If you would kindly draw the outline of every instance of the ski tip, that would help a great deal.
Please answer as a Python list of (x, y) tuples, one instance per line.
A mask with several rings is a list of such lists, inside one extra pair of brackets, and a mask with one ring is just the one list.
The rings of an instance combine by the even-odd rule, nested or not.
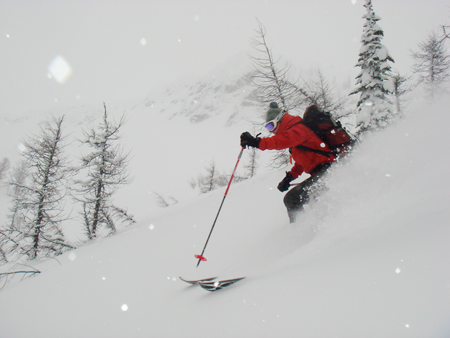
[(192, 285), (198, 284), (202, 282), (206, 282), (211, 281), (217, 278), (218, 277), (213, 277), (200, 279), (196, 280), (189, 280), (185, 279), (180, 276), (179, 279), (189, 284), (193, 284)]

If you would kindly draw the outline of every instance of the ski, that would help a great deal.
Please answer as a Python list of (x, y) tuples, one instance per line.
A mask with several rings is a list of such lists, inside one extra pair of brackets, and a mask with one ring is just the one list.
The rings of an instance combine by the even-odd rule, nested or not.
[(201, 281), (197, 283), (204, 289), (211, 292), (217, 291), (229, 286), (239, 281), (244, 279), (246, 277), (240, 277), (242, 278), (229, 279), (225, 280), (213, 281)]
[(199, 285), (205, 290), (212, 292), (220, 290), (233, 284), (245, 278), (245, 277), (236, 278), (232, 279), (220, 280), (215, 281), (216, 277), (207, 278), (203, 279), (195, 280), (187, 280), (179, 276), (180, 280), (181, 280), (189, 284), (194, 285)]
[(194, 285), (199, 284), (201, 282), (206, 282), (211, 281), (217, 278), (218, 277), (213, 277), (204, 279), (194, 280), (188, 280), (182, 278), (182, 277), (178, 277), (181, 278), (179, 279), (189, 284)]

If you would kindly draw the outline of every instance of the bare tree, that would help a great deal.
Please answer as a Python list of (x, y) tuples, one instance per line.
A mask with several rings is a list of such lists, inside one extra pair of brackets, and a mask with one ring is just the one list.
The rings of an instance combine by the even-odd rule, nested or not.
[(9, 240), (7, 235), (3, 229), (0, 229), (0, 266), (9, 262), (8, 258), (7, 253), (8, 248), (7, 247), (9, 243)]
[(1, 232), (0, 233), (0, 265), (8, 263), (8, 260), (6, 254), (6, 250), (4, 248), (5, 243), (6, 243)]
[(403, 76), (398, 72), (394, 71), (391, 73), (391, 77), (393, 84), (393, 89), (395, 113), (401, 116), (402, 114), (406, 99), (406, 95), (412, 91), (414, 86), (411, 84), (412, 78), (411, 76)]
[(100, 230), (107, 230), (107, 236), (116, 232), (116, 221), (120, 220), (121, 222), (134, 223), (133, 217), (128, 215), (127, 212), (113, 205), (112, 197), (122, 185), (128, 184), (130, 180), (127, 167), (129, 159), (129, 154), (124, 154), (119, 144), (116, 143), (120, 140), (120, 129), (125, 122), (123, 116), (117, 124), (110, 121), (105, 103), (104, 108), (103, 120), (97, 128), (92, 127), (84, 133), (84, 139), (82, 143), (88, 145), (93, 151), (87, 155), (82, 157), (82, 166), (81, 171), (87, 171), (87, 179), (81, 180), (76, 180), (75, 199), (81, 202), (83, 207), (82, 213), (88, 238), (93, 239), (98, 238)]
[[(190, 182), (191, 187), (194, 189), (198, 188), (201, 193), (207, 193), (212, 191), (221, 187), (227, 186), (232, 175), (222, 174), (217, 170), (214, 160), (210, 163), (210, 166), (206, 168), (206, 174), (200, 174), (196, 179), (192, 179)], [(237, 175), (235, 175), (233, 179), (233, 183), (237, 183), (242, 181), (246, 179), (246, 177), (242, 177)]]
[(5, 175), (10, 168), (10, 162), (8, 158), (3, 158), (1, 162), (0, 163), (0, 181), (2, 181), (5, 176)]
[[(21, 238), (23, 238), (23, 233), (27, 231), (27, 229), (24, 221), (27, 210), (26, 205), (26, 199), (28, 191), (26, 188), (26, 180), (29, 174), (30, 168), (28, 162), (22, 159), (13, 169), (9, 176), (9, 185), (8, 194), (12, 202), (9, 208), (9, 213), (7, 217), (8, 223), (0, 228), (0, 254), (2, 257), (2, 261), (7, 262), (10, 260), (14, 260), (24, 254), (20, 245)], [(11, 184), (13, 182), (16, 184)]]
[(307, 101), (308, 105), (315, 104), (322, 111), (330, 112), (331, 111), (338, 111), (342, 110), (346, 100), (342, 99), (337, 99), (333, 93), (333, 89), (330, 85), (328, 81), (325, 77), (322, 71), (319, 68), (315, 73), (316, 76), (310, 81), (303, 80), (305, 90), (308, 94), (308, 98)]
[(165, 208), (178, 203), (178, 200), (173, 197), (170, 196), (167, 198), (164, 196), (156, 192), (154, 192), (157, 204), (160, 207)]
[(273, 157), (271, 162), (269, 165), (270, 168), (276, 169), (280, 169), (285, 167), (289, 165), (290, 161), (290, 152), (287, 150), (283, 150), (281, 151), (277, 151)]
[(213, 160), (210, 165), (210, 166), (206, 168), (206, 174), (204, 175), (202, 174), (198, 176), (196, 180), (191, 181), (191, 185), (194, 189), (198, 187), (200, 193), (206, 193), (215, 190), (218, 186), (218, 179), (220, 176), (219, 172), (217, 171), (216, 166), (214, 160)]
[(428, 36), (426, 40), (419, 43), (419, 51), (410, 53), (415, 63), (412, 68), (414, 73), (418, 75), (419, 82), (424, 83), (428, 92), (433, 96), (437, 91), (442, 89), (441, 86), (447, 81), (450, 76), (450, 56), (444, 44), (446, 38), (439, 38), (436, 32), (432, 31)]
[(0, 291), (6, 287), (11, 279), (15, 276), (21, 276), (22, 281), (23, 280), (27, 278), (35, 276), (37, 274), (41, 273), (40, 271), (30, 266), (21, 264), (15, 264), (11, 267), (11, 271), (5, 272), (0, 273)]
[(442, 42), (447, 39), (450, 39), (450, 33), (449, 35), (448, 31), (450, 28), (450, 26), (442, 25), (441, 28), (442, 29), (442, 33), (440, 37), (440, 42)]
[(249, 159), (248, 163), (243, 167), (246, 169), (247, 169), (248, 175), (249, 178), (254, 177), (256, 174), (256, 170), (257, 172), (258, 165), (257, 161), (259, 156), (259, 153), (256, 148), (251, 148), (248, 153), (249, 155)]
[[(48, 122), (42, 125), (41, 134), (30, 138), (30, 140), (24, 143), (26, 149), (23, 153), (26, 163), (22, 168), (17, 169), (19, 174), (11, 179), (9, 184), (12, 189), (13, 205), (9, 228), (2, 232), (15, 245), (15, 249), (20, 251), (30, 259), (40, 256), (46, 256), (57, 255), (73, 247), (66, 243), (60, 227), (62, 221), (67, 218), (64, 215), (64, 198), (66, 194), (66, 182), (70, 174), (64, 154), (64, 140), (62, 134), (63, 117), (53, 120), (54, 125)], [(22, 176), (26, 173), (28, 174), (26, 179)]]
[(283, 109), (288, 110), (292, 110), (301, 105), (307, 100), (307, 92), (288, 79), (288, 74), (291, 67), (289, 64), (279, 67), (279, 60), (274, 59), (271, 49), (268, 47), (266, 39), (266, 30), (262, 23), (258, 20), (258, 27), (255, 38), (252, 39), (252, 44), (258, 55), (257, 57), (251, 57), (253, 64), (253, 71), (250, 76), (252, 83), (256, 88), (255, 95), (257, 100), (266, 106), (273, 101), (278, 102)]
[(14, 168), (9, 178), (9, 183), (10, 187), (8, 191), (9, 196), (12, 198), (12, 204), (9, 209), (10, 213), (8, 217), (10, 222), (9, 223), (9, 227), (15, 229), (19, 227), (23, 223), (24, 217), (24, 211), (23, 206), (26, 206), (25, 200), (28, 190), (29, 189), (24, 188), (26, 185), (26, 180), (29, 174), (30, 166), (28, 162), (22, 159)]

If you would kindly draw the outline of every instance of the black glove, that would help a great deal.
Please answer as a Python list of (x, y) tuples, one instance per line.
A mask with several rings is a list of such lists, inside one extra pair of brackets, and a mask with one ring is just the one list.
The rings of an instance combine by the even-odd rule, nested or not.
[(252, 136), (249, 132), (243, 132), (240, 137), (240, 141), (241, 147), (250, 147), (259, 148), (259, 145), (261, 138), (257, 137), (256, 138)]
[(287, 172), (285, 177), (278, 185), (278, 187), (277, 187), (279, 191), (283, 192), (288, 190), (290, 186), (290, 181), (291, 183), (294, 179), (294, 178), (291, 173)]

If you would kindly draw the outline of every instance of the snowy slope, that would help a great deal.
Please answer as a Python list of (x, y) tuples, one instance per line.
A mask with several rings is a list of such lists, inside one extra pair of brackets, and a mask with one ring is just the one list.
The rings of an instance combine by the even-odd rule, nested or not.
[[(146, 179), (139, 178), (128, 189), (128, 200), (140, 213), (139, 223), (110, 238), (96, 241), (53, 260), (32, 264), (42, 272), (39, 276), (11, 285), (0, 293), (0, 337), (256, 337), (449, 337), (450, 331), (449, 208), (450, 202), (447, 149), (450, 139), (447, 131), (450, 120), (447, 108), (450, 100), (446, 98), (430, 107), (425, 104), (416, 104), (407, 118), (388, 129), (368, 136), (349, 158), (335, 166), (328, 178), (327, 189), (318, 201), (311, 204), (296, 224), (289, 227), (280, 192), (274, 188), (284, 175), (284, 170), (268, 172), (264, 170), (255, 178), (232, 186), (205, 254), (208, 259), (197, 268), (194, 255), (200, 253), (224, 193), (224, 188), (198, 197), (193, 195), (164, 210), (151, 210), (150, 201), (142, 202)], [(146, 116), (139, 108), (128, 124), (138, 128), (133, 119), (147, 122), (126, 139), (136, 155), (134, 173), (155, 172), (159, 180), (172, 181), (180, 170), (189, 172), (208, 164), (211, 155), (220, 153), (221, 166), (233, 167), (239, 150), (238, 144), (231, 144), (245, 125), (211, 130), (219, 116), (169, 132), (161, 115)], [(225, 278), (247, 276), (245, 280), (218, 293), (210, 293), (179, 281), (178, 276), (193, 278), (214, 275)], [(149, 144), (155, 145), (154, 136), (160, 149), (164, 149), (170, 165), (154, 164), (143, 155)], [(172, 165), (174, 155), (178, 158), (174, 173)], [(174, 180), (173, 191), (180, 187)], [(167, 144), (177, 146), (167, 151)]]

